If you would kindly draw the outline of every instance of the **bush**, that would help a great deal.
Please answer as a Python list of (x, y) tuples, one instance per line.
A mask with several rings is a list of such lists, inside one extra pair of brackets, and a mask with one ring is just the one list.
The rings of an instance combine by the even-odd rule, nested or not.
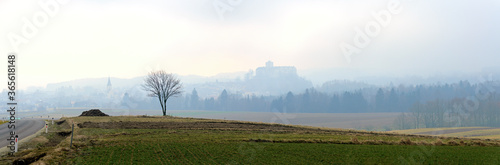
[(450, 141), (448, 141), (448, 145), (453, 146), (457, 146), (460, 144), (453, 140)]
[(478, 146), (487, 146), (487, 144), (481, 141), (473, 141), (472, 144)]
[(378, 141), (372, 140), (366, 140), (365, 142), (364, 140), (362, 144), (367, 145), (380, 145), (382, 144)]
[(413, 144), (411, 140), (408, 138), (406, 139), (402, 138), (399, 143), (402, 145), (412, 145)]
[(443, 143), (441, 139), (437, 139), (434, 143), (435, 146), (439, 146), (443, 145)]
[(359, 139), (358, 141), (357, 137), (353, 137), (352, 139), (351, 137), (351, 142), (355, 144), (360, 144)]
[(426, 141), (422, 141), (418, 142), (418, 145), (423, 145), (425, 146), (432, 145)]

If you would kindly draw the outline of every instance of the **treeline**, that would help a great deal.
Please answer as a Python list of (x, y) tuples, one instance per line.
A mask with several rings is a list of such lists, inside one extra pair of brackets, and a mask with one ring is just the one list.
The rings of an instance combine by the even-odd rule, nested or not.
[(496, 82), (488, 82), (480, 84), (471, 84), (465, 80), (454, 84), (444, 84), (426, 85), (389, 87), (383, 88), (365, 88), (354, 91), (339, 93), (328, 93), (317, 90), (313, 88), (305, 90), (303, 93), (297, 94), (290, 92), (282, 96), (260, 96), (236, 94), (223, 90), (219, 96), (210, 98), (201, 99), (197, 94), (196, 89), (183, 97), (174, 98), (169, 101), (168, 108), (171, 109), (212, 110), (231, 111), (252, 111), (263, 112), (276, 111), (292, 113), (362, 113), (385, 112), (410, 112), (410, 109), (417, 103), (425, 103), (435, 100), (450, 100), (458, 98), (464, 98), (475, 95), (477, 88), (487, 85), (492, 90), (500, 90)]
[(439, 100), (429, 101), (425, 103), (417, 103), (412, 106), (407, 113), (402, 113), (394, 122), (395, 129), (433, 128), (442, 127), (466, 127), (475, 126), (496, 127), (500, 127), (500, 94), (493, 92), (481, 98), (475, 96), (464, 98), (458, 98), (450, 100)]
[[(167, 105), (168, 109), (185, 110), (243, 111), (293, 113), (363, 113), (386, 112), (400, 112), (401, 114), (394, 122), (394, 129), (432, 128), (437, 127), (478, 126), (500, 127), (500, 92), (500, 83), (491, 81), (477, 84), (472, 84), (466, 81), (462, 81), (454, 84), (444, 84), (409, 86), (404, 86), (380, 88), (365, 88), (350, 92), (336, 93), (330, 93), (319, 91), (313, 88), (307, 89), (302, 93), (298, 94), (291, 92), (281, 96), (261, 96), (237, 94), (224, 90), (216, 97), (206, 98), (200, 98), (195, 89), (182, 97), (172, 98)], [(148, 101), (143, 101), (135, 103), (129, 99), (122, 101), (138, 105), (140, 109), (156, 109), (158, 103), (153, 97)], [(149, 107), (140, 107), (145, 104)]]
[(172, 98), (167, 105), (167, 109), (190, 110), (204, 110), (227, 111), (247, 111), (264, 112), (269, 110), (270, 103), (274, 97), (272, 96), (261, 96), (249, 95), (243, 96), (227, 92), (227, 90), (223, 90), (219, 96), (215, 98), (214, 97), (201, 99), (198, 95), (196, 89), (193, 89), (190, 95), (183, 97)]

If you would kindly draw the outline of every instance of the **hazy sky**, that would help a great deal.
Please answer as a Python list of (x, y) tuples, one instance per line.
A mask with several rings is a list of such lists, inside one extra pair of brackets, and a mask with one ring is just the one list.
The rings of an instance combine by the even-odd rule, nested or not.
[[(170, 1), (94, 0), (57, 2), (58, 7), (50, 6), (48, 13), (37, 3), (52, 2), (56, 0), (0, 0), (0, 52), (2, 58), (0, 68), (6, 68), (6, 57), (9, 52), (16, 52), (18, 56), (19, 83), (21, 88), (29, 86), (44, 86), (48, 83), (84, 78), (108, 77), (130, 78), (144, 75), (150, 70), (159, 68), (182, 75), (198, 75), (209, 76), (224, 72), (246, 71), (263, 65), (268, 60), (274, 61), (276, 65), (294, 65), (300, 70), (316, 70), (332, 68), (348, 68), (360, 70), (375, 75), (430, 75), (436, 73), (459, 72), (474, 72), (486, 67), (498, 67), (500, 60), (500, 0), (454, 0), (401, 0), (396, 14), (391, 13), (391, 20), (383, 27), (371, 14), (385, 12), (393, 2), (389, 0), (239, 0), (231, 0), (232, 4), (225, 0), (182, 0)], [(354, 45), (357, 27), (365, 32), (365, 27), (374, 23), (380, 26), (378, 35), (369, 36), (370, 42), (347, 60), (340, 48), (341, 43)], [(219, 15), (214, 3), (228, 11)], [(4, 71), (1, 81), (6, 81), (6, 71)], [(11, 44), (13, 39), (18, 43), (17, 48)], [(35, 30), (29, 28), (32, 23)]]

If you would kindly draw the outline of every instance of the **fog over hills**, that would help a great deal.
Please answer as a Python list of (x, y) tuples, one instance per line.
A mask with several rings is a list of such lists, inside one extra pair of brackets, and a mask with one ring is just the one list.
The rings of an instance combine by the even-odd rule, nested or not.
[[(0, 0), (0, 35), (0, 53), (4, 58), (0, 68), (4, 68), (0, 101), (0, 115), (11, 119), (11, 105), (18, 105), (15, 116), (34, 118), (76, 116), (89, 109), (99, 109), (112, 116), (131, 115), (164, 115), (307, 125), (374, 130), (456, 127), (500, 127), (500, 0), (447, 0), (431, 1), (403, 0), (219, 0), (129, 0), (83, 1), (45, 0), (32, 1)], [(183, 84), (182, 92), (176, 92), (177, 79), (150, 80), (151, 91), (142, 89), (147, 73), (159, 73), (162, 78), (171, 77), (162, 73), (172, 73)], [(377, 140), (353, 134), (352, 140)], [(418, 157), (422, 154), (407, 153)], [(176, 136), (183, 131), (168, 135)], [(346, 158), (360, 158), (352, 155)], [(218, 157), (213, 162), (220, 162)]]
[[(346, 80), (366, 84), (362, 87), (371, 86), (386, 86), (403, 84), (406, 85), (410, 85), (446, 83), (453, 83), (466, 80), (472, 83), (481, 82), (487, 80), (500, 80), (500, 68), (489, 67), (484, 69), (480, 72), (471, 74), (468, 74), (457, 72), (445, 74), (443, 73), (425, 77), (416, 75), (400, 76), (391, 76), (389, 73), (385, 75), (374, 76), (356, 69), (334, 68), (318, 70), (319, 69), (297, 70), (299, 76), (312, 82), (314, 87), (321, 87), (325, 83), (333, 81), (344, 81)], [(227, 84), (227, 87), (222, 84), (221, 89), (230, 88), (230, 83), (241, 82), (245, 80), (245, 76), (249, 72), (239, 71), (241, 72), (222, 73), (212, 76), (186, 75), (177, 75), (185, 86), (187, 91), (197, 88), (199, 90), (203, 90), (203, 86), (218, 82)], [(92, 78), (80, 79), (56, 83), (51, 83), (46, 86), (46, 90), (54, 90), (61, 87), (92, 87), (98, 89), (104, 89), (109, 77), (102, 77), (100, 78)], [(114, 88), (130, 88), (142, 84), (144, 76), (127, 79), (113, 77), (111, 74), (110, 78)], [(341, 89), (345, 88), (355, 90), (352, 87), (353, 84), (344, 84), (344, 86), (337, 84)], [(30, 88), (27, 90), (40, 89), (42, 88)]]
[[(218, 81), (223, 82), (233, 81), (243, 76), (245, 72), (235, 72), (233, 73), (223, 73), (208, 77), (204, 76), (194, 75), (177, 75), (179, 79), (181, 79), (184, 84), (195, 84)], [(85, 87), (104, 88), (103, 84), (106, 84), (108, 80), (108, 77), (103, 77), (99, 78), (90, 78), (80, 79), (56, 83), (51, 83), (46, 86), (47, 90), (53, 90), (64, 86), (69, 87), (67, 86), (78, 87)], [(144, 76), (141, 76), (127, 79), (125, 78), (118, 78), (111, 76), (109, 77), (112, 82), (114, 87), (121, 88), (126, 88), (142, 84), (144, 80)]]

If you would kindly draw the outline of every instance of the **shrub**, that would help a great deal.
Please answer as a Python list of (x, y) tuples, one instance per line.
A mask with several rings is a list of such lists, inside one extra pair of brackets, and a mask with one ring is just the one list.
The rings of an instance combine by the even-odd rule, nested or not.
[(378, 141), (372, 140), (366, 140), (365, 142), (364, 140), (362, 144), (369, 145), (380, 145), (382, 144)]
[(473, 141), (473, 143), (472, 141), (473, 145), (480, 146), (487, 146), (487, 144), (481, 141)]
[(412, 145), (412, 141), (408, 138), (406, 139), (402, 138), (399, 143), (402, 145)]
[(418, 142), (418, 145), (423, 145), (425, 146), (432, 145), (426, 141), (422, 141)]
[(449, 140), (447, 144), (451, 146), (457, 146), (460, 144), (456, 142), (457, 141), (451, 140), (450, 141)]
[(357, 137), (353, 137), (352, 139), (351, 137), (351, 142), (355, 144), (360, 144), (359, 139), (358, 141)]
[(394, 145), (394, 142), (390, 141), (379, 140), (379, 144), (386, 145)]
[(439, 146), (443, 145), (443, 144), (442, 140), (438, 138), (434, 143), (435, 146)]

